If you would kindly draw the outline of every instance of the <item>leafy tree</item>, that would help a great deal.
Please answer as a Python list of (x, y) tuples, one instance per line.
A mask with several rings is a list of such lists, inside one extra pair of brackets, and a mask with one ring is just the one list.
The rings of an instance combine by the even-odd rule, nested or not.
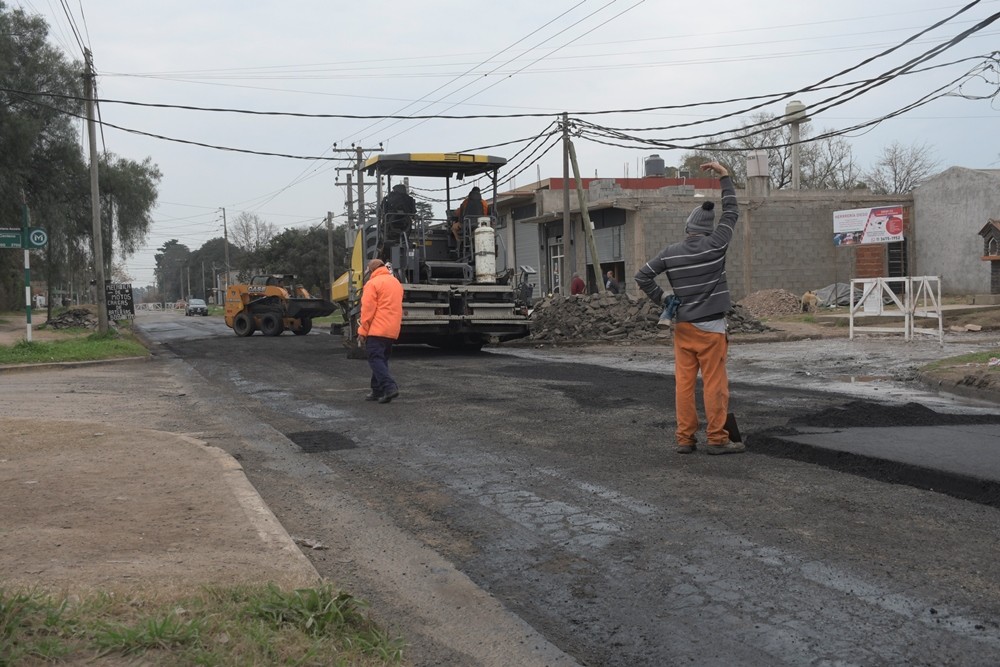
[(914, 144), (906, 146), (895, 140), (883, 149), (879, 157), (871, 168), (865, 175), (865, 181), (874, 194), (903, 194), (911, 191), (935, 172), (939, 164), (933, 157), (933, 150), (928, 144)]
[[(50, 236), (49, 248), (42, 252), (35, 251), (32, 256), (41, 260), (42, 272), (52, 284), (75, 257), (70, 247), (76, 244), (78, 223), (82, 219), (77, 208), (78, 198), (83, 192), (79, 179), (83, 165), (74, 128), (67, 113), (80, 113), (80, 103), (55, 96), (79, 94), (80, 66), (67, 61), (62, 54), (47, 44), (48, 29), (43, 19), (29, 16), (19, 9), (10, 9), (0, 0), (0, 89), (0, 151), (0, 220), (22, 220), (22, 201), (26, 201), (32, 213), (32, 225), (46, 228)], [(0, 307), (7, 308), (23, 305), (23, 286), (19, 284), (18, 253), (0, 253)], [(39, 92), (52, 93), (54, 97), (40, 96)]]
[(160, 247), (154, 257), (156, 264), (154, 274), (160, 289), (161, 299), (169, 302), (184, 299), (186, 291), (186, 283), (183, 279), (185, 267), (188, 266), (191, 255), (189, 248), (175, 239), (171, 239)]
[[(329, 246), (329, 235), (324, 224), (307, 230), (295, 229), (287, 229), (272, 239), (271, 243), (260, 253), (261, 267), (266, 273), (293, 274), (297, 276), (298, 282), (302, 284), (314, 295), (328, 295), (330, 283)], [(343, 258), (346, 254), (345, 239), (346, 225), (334, 226), (332, 235), (335, 278), (346, 270)]]
[[(189, 259), (192, 269), (192, 289), (199, 298), (207, 299), (215, 294), (213, 290), (216, 284), (216, 276), (224, 274), (226, 264), (225, 241), (223, 237), (217, 237), (204, 243), (201, 247), (194, 251)], [(242, 251), (230, 243), (229, 247), (230, 265), (237, 266), (242, 257)]]
[(106, 267), (112, 267), (116, 240), (124, 258), (134, 253), (145, 239), (152, 224), (150, 213), (156, 202), (158, 195), (157, 186), (161, 178), (161, 173), (148, 157), (141, 164), (112, 154), (107, 154), (99, 159), (99, 176), (101, 204), (103, 252)]
[[(22, 198), (31, 210), (31, 224), (46, 229), (50, 241), (44, 250), (32, 252), (33, 266), (50, 287), (49, 304), (54, 302), (52, 290), (61, 288), (67, 292), (79, 291), (93, 279), (91, 203), (89, 169), (80, 150), (81, 141), (73, 121), (84, 113), (82, 102), (62, 96), (79, 97), (82, 64), (69, 62), (61, 52), (47, 44), (48, 27), (42, 18), (29, 16), (19, 9), (10, 9), (0, 0), (0, 219), (21, 221)], [(139, 164), (120, 159), (108, 160), (101, 165), (102, 191), (106, 180), (118, 205), (118, 238), (125, 257), (143, 243), (149, 228), (148, 213), (155, 201), (159, 171), (147, 160)], [(15, 253), (0, 253), (0, 308), (16, 306), (24, 298), (16, 271), (7, 270), (20, 262)], [(106, 238), (106, 267), (113, 267), (110, 232)], [(111, 220), (102, 195), (105, 225), (110, 225)]]

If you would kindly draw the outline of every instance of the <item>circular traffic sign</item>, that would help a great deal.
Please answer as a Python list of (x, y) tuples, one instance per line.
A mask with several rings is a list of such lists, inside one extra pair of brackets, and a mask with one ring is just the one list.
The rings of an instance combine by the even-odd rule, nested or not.
[(31, 247), (44, 247), (47, 243), (48, 238), (47, 233), (43, 229), (35, 228), (28, 231), (28, 242)]

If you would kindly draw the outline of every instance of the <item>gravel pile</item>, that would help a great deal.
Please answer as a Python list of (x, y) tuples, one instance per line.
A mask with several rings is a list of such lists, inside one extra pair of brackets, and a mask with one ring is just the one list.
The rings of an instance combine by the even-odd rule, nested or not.
[(760, 319), (775, 317), (781, 317), (801, 313), (801, 297), (782, 289), (757, 290), (740, 301), (738, 305), (742, 306), (751, 316)]
[[(581, 341), (598, 342), (645, 341), (670, 335), (670, 329), (657, 328), (657, 324), (662, 309), (657, 307), (646, 297), (637, 298), (630, 295), (595, 295), (551, 296), (537, 303), (532, 314), (530, 340), (560, 342)], [(738, 304), (727, 315), (730, 333), (758, 333), (771, 330)]]

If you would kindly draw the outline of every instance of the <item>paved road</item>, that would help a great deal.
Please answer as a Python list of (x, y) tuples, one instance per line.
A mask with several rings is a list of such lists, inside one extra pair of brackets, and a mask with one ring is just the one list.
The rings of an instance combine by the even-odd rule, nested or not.
[[(237, 338), (230, 333), (218, 337), (215, 318), (190, 324), (180, 319), (142, 325), (170, 353), (188, 362), (193, 399), (216, 407), (243, 439), (203, 437), (229, 448), (288, 531), (323, 541), (336, 534), (337, 494), (348, 494), (435, 550), (582, 665), (953, 664), (992, 665), (1000, 653), (1000, 563), (994, 556), (1000, 511), (989, 506), (804, 462), (753, 452), (754, 435), (779, 433), (793, 421), (846, 408), (861, 415), (879, 406), (855, 396), (734, 381), (733, 406), (750, 435), (751, 453), (737, 457), (677, 456), (669, 450), (673, 417), (672, 378), (664, 371), (502, 354), (448, 355), (425, 348), (398, 348), (392, 358), (403, 396), (389, 405), (365, 403), (366, 363), (347, 359), (328, 335)], [(418, 641), (413, 658), (419, 664), (463, 664), (434, 643), (433, 628), (406, 627), (407, 600), (398, 599), (377, 564), (337, 550), (309, 553), (320, 573), (339, 579), (398, 621), (400, 630)], [(902, 410), (890, 414), (903, 426), (912, 413)]]

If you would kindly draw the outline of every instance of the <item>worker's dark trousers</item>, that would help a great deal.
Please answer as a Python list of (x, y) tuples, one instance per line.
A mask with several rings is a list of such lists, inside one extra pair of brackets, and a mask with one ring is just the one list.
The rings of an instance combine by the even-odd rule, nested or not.
[(365, 342), (367, 357), (372, 372), (371, 387), (376, 396), (382, 396), (394, 390), (398, 390), (397, 384), (390, 374), (388, 365), (394, 340), (389, 338), (374, 336), (368, 336)]

